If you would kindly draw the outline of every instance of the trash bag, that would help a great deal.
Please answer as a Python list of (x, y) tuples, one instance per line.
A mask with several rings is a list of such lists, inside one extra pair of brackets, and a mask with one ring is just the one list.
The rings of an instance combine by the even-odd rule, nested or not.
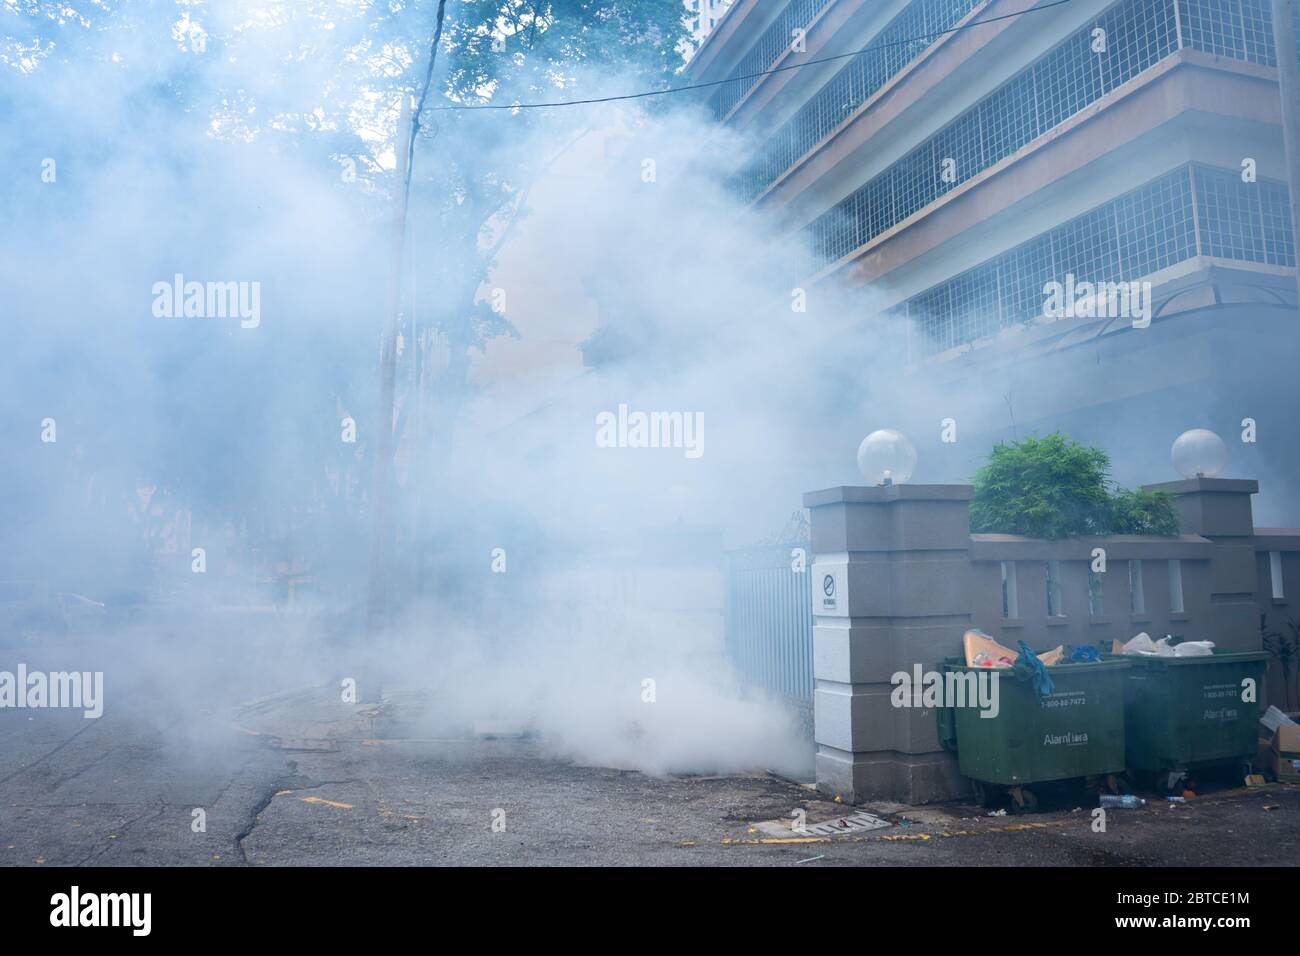
[[(972, 629), (965, 632), (963, 639), (964, 650), (967, 666), (985, 668), (993, 668), (1012, 667), (1018, 653), (998, 643), (987, 634), (977, 629)], [(1059, 646), (1036, 656), (1046, 665), (1050, 666), (1060, 662), (1064, 655), (1064, 646)]]
[(1069, 660), (1074, 663), (1088, 663), (1100, 661), (1100, 654), (1098, 648), (1092, 645), (1083, 645), (1074, 648)]
[(1176, 652), (1170, 642), (1172, 636), (1168, 635), (1155, 642), (1154, 646), (1155, 652), (1158, 656), (1167, 657), (1171, 657), (1176, 656)]
[(1143, 656), (1174, 656), (1174, 650), (1168, 643), (1168, 637), (1154, 643), (1146, 632), (1141, 632), (1122, 646), (1121, 653), (1126, 655)]
[(1048, 668), (1034, 653), (1022, 639), (1018, 646), (1019, 654), (1013, 666), (1013, 673), (1018, 680), (1031, 681), (1036, 692), (1041, 697), (1049, 695), (1053, 689), (1053, 682), (1048, 672)]

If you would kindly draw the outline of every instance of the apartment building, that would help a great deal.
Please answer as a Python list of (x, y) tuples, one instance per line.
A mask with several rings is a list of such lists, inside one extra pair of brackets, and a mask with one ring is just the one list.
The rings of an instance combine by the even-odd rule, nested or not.
[(687, 13), (687, 24), (696, 47), (702, 44), (716, 27), (718, 23), (731, 6), (734, 0), (684, 0)]
[[(1293, 489), (1300, 462), (1296, 257), (1270, 0), (737, 0), (688, 65), (691, 82), (733, 79), (705, 93), (714, 120), (745, 132), (753, 147), (731, 173), (737, 197), (805, 240), (790, 273), (796, 287), (838, 283), (861, 295), (860, 336), (905, 335), (906, 378), (927, 388), (897, 421), (921, 446), (955, 405), (970, 449), (1009, 436), (1060, 429), (1111, 450), (1120, 476), (1162, 474), (1173, 438), (1188, 427), (1212, 427), (1230, 444), (1229, 471), (1260, 478), (1257, 514), (1271, 522), (1300, 519)], [(961, 480), (968, 458), (952, 459), (953, 474), (928, 473), (926, 480)], [(1051, 284), (1068, 291), (1066, 309), (1052, 306)]]

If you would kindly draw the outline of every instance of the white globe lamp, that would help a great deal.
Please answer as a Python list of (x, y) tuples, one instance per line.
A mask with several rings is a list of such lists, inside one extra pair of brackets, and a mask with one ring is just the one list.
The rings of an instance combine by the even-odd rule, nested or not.
[(916, 449), (904, 435), (894, 429), (881, 429), (871, 433), (860, 444), (857, 454), (857, 463), (860, 471), (869, 483), (876, 485), (886, 485), (904, 483), (911, 479), (917, 460)]
[(1174, 442), (1171, 449), (1172, 463), (1177, 472), (1185, 478), (1211, 478), (1217, 476), (1227, 464), (1227, 447), (1219, 436), (1212, 431), (1197, 428), (1184, 432)]

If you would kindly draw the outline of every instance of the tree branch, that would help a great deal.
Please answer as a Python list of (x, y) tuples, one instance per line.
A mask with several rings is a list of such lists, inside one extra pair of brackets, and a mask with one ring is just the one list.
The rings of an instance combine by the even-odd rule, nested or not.
[[(584, 129), (580, 131), (554, 154), (535, 170), (525, 186), (513, 196), (513, 207), (510, 217), (501, 233), (485, 252), (484, 261), (490, 263), (498, 253), (513, 230), (529, 194), (540, 177), (557, 161), (584, 137), (590, 132)], [(485, 225), (507, 205), (503, 203), (483, 220)]]

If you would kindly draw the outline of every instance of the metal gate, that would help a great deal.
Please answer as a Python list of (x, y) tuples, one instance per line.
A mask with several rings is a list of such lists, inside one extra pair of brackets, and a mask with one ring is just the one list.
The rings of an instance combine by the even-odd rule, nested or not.
[(812, 643), (812, 614), (808, 541), (791, 536), (788, 542), (729, 551), (725, 638), (728, 658), (746, 682), (806, 706), (811, 706), (813, 694)]

